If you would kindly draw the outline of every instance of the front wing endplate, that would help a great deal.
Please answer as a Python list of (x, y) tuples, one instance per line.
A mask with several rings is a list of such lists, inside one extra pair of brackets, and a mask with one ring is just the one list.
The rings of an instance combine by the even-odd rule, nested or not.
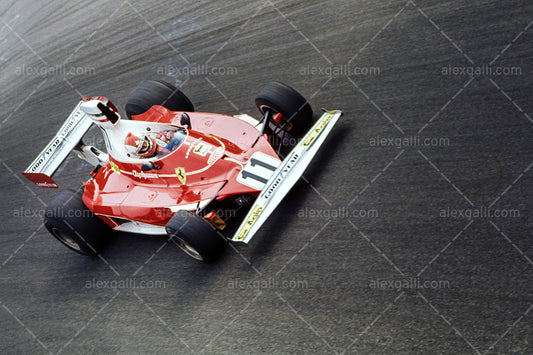
[(274, 172), (264, 187), (244, 220), (231, 240), (241, 242), (248, 243), (261, 226), (275, 209), (301, 176), (315, 155), (337, 121), (341, 117), (342, 112), (338, 110), (332, 110), (324, 113), (298, 144), (288, 155)]

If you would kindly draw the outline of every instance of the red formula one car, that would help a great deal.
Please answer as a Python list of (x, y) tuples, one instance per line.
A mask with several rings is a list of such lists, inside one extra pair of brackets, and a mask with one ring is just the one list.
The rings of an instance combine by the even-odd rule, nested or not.
[[(277, 82), (268, 83), (256, 98), (256, 104), (263, 116), (259, 121), (247, 115), (227, 115), (195, 112), (192, 104), (180, 90), (165, 82), (150, 80), (142, 82), (130, 95), (125, 108), (127, 118), (121, 118), (116, 107), (105, 97), (82, 98), (55, 137), (22, 174), (41, 187), (58, 188), (51, 176), (72, 150), (94, 166), (90, 179), (83, 184), (82, 192), (62, 191), (48, 206), (45, 215), (45, 225), (52, 235), (72, 250), (85, 255), (97, 255), (109, 239), (111, 230), (153, 235), (166, 235), (190, 256), (203, 261), (213, 260), (221, 253), (227, 241), (248, 242), (299, 178), (342, 113), (338, 110), (325, 112), (312, 126), (312, 110), (308, 102), (297, 92), (287, 85)], [(99, 126), (103, 134), (107, 152), (84, 144), (82, 138), (93, 124)], [(279, 157), (285, 148), (287, 154), (284, 160)], [(297, 142), (287, 148), (287, 142)]]

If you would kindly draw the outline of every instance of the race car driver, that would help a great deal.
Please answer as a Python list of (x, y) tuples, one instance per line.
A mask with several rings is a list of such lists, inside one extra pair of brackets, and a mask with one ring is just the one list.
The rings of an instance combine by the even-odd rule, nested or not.
[(155, 156), (160, 157), (169, 153), (176, 148), (182, 143), (185, 136), (182, 130), (176, 131), (163, 131), (158, 133), (155, 139), (150, 136), (150, 135), (137, 132), (129, 132), (126, 137), (124, 143), (126, 151), (131, 155), (141, 158), (150, 158)]
[[(124, 142), (126, 151), (131, 155), (141, 158), (162, 157), (178, 147), (184, 141), (186, 134), (182, 128), (176, 131), (163, 131), (158, 133), (155, 139), (148, 135), (137, 132), (129, 132), (126, 137)], [(162, 167), (152, 161), (150, 161), (143, 164), (141, 168), (141, 171), (158, 170)]]
[[(124, 142), (125, 148), (129, 155), (133, 155), (142, 158), (149, 158), (155, 156), (160, 157), (170, 153), (173, 150), (179, 146), (186, 139), (186, 132), (184, 128), (180, 127), (175, 130), (170, 130), (162, 131), (156, 134), (154, 140), (150, 135), (137, 132), (130, 132), (127, 134)], [(185, 113), (183, 113), (181, 119), (181, 125), (191, 128), (190, 117)]]

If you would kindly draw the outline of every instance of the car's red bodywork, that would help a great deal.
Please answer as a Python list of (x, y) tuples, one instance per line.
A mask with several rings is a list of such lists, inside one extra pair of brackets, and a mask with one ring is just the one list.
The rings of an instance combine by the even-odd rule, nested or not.
[[(40, 187), (57, 188), (58, 184), (51, 178), (72, 151), (94, 168), (82, 189), (61, 191), (47, 207), (44, 225), (51, 234), (67, 247), (83, 255), (99, 255), (109, 241), (109, 227), (116, 231), (147, 235), (165, 235), (189, 255), (199, 260), (212, 261), (220, 255), (227, 241), (248, 243), (302, 175), (342, 114), (340, 110), (325, 111), (314, 124), (313, 111), (308, 101), (294, 89), (282, 83), (270, 81), (256, 96), (255, 103), (262, 115), (260, 121), (246, 114), (230, 115), (196, 112), (190, 100), (173, 85), (158, 80), (145, 80), (131, 92), (125, 107), (126, 115), (123, 119), (109, 99), (101, 96), (81, 99), (56, 134), (22, 174)], [(93, 126), (99, 127), (105, 142), (105, 151), (84, 143), (83, 138)]]
[[(188, 112), (191, 122), (191, 129), (186, 129), (187, 137), (181, 145), (170, 153), (154, 161), (159, 170), (141, 171), (142, 163), (126, 163), (113, 158), (110, 153), (109, 160), (96, 174), (94, 178), (85, 183), (84, 204), (112, 228), (116, 228), (122, 221), (130, 220), (158, 226), (165, 226), (174, 213), (167, 206), (179, 206), (192, 211), (202, 201), (208, 201), (214, 198), (219, 201), (233, 195), (246, 194), (257, 196), (260, 191), (239, 182), (237, 176), (254, 153), (261, 152), (279, 161), (279, 157), (269, 143), (266, 135), (260, 137), (260, 132), (251, 124), (236, 117), (219, 114), (195, 112)], [(161, 106), (153, 106), (149, 111), (131, 118), (135, 121), (155, 122), (179, 126), (182, 112), (171, 111)]]

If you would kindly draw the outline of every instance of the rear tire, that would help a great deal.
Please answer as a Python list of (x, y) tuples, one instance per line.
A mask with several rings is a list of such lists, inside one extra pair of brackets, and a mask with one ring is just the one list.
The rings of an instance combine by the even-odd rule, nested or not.
[(313, 112), (309, 102), (299, 93), (291, 87), (280, 82), (270, 82), (260, 91), (255, 100), (256, 106), (263, 115), (267, 109), (275, 113), (279, 113), (292, 123), (293, 127), (289, 132), (296, 137), (302, 136), (306, 133), (312, 122)]
[(216, 230), (210, 223), (194, 213), (186, 211), (177, 211), (166, 225), (166, 231), (173, 242), (181, 249), (190, 256), (198, 260), (209, 262), (218, 258), (222, 253), (225, 247), (226, 242), (222, 236), (218, 234)]
[(94, 256), (100, 253), (106, 245), (109, 239), (108, 234), (112, 231), (104, 222), (85, 206), (82, 199), (82, 193), (76, 193), (71, 190), (64, 190), (48, 205), (45, 211), (44, 223), (46, 228), (53, 236), (70, 249), (80, 254), (88, 256)]
[(160, 105), (172, 111), (194, 112), (194, 106), (185, 94), (178, 89), (173, 85), (164, 81), (156, 80), (145, 80), (138, 85), (129, 95), (125, 108), (127, 115), (130, 118), (135, 115), (141, 114), (149, 110), (153, 105)]

